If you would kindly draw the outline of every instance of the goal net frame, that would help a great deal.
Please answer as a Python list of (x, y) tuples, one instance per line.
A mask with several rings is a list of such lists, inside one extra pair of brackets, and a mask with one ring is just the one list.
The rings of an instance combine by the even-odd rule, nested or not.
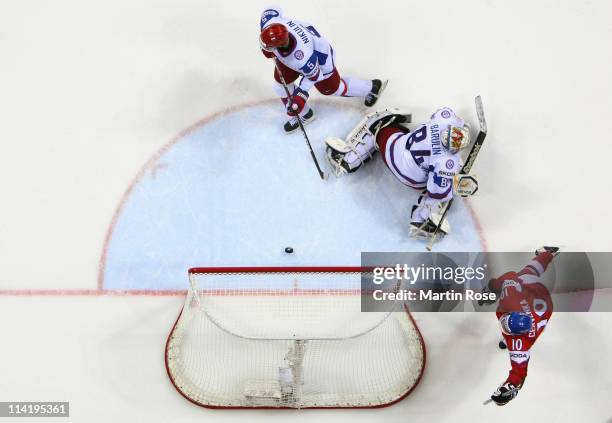
[[(318, 298), (322, 299), (361, 296), (363, 292), (360, 286), (318, 287), (283, 286), (266, 290), (264, 294), (255, 289), (242, 289), (221, 286), (201, 288), (196, 278), (222, 275), (226, 277), (261, 276), (270, 275), (272, 280), (276, 277), (298, 275), (321, 276), (321, 280), (325, 280), (325, 275), (348, 275), (361, 277), (368, 269), (352, 266), (285, 266), (283, 267), (199, 267), (188, 269), (190, 286), (185, 303), (168, 336), (165, 347), (165, 365), (168, 376), (175, 389), (185, 398), (196, 405), (213, 409), (327, 409), (358, 408), (380, 408), (392, 405), (405, 399), (418, 385), (422, 377), (426, 362), (426, 348), (422, 335), (414, 319), (405, 303), (401, 303), (401, 310), (384, 313), (379, 323), (343, 337), (335, 337), (329, 335), (317, 336), (310, 335), (302, 336), (295, 335), (263, 337), (253, 334), (238, 333), (241, 329), (224, 328), (223, 318), (218, 318), (208, 308), (205, 299), (242, 298), (248, 299), (257, 296), (275, 298), (280, 304), (291, 298)], [(208, 401), (192, 393), (193, 389), (185, 389), (184, 376), (180, 374), (182, 337), (181, 330), (188, 331), (181, 326), (189, 325), (192, 319), (201, 318), (214, 327), (230, 336), (253, 342), (291, 342), (291, 347), (284, 358), (291, 363), (286, 371), (293, 382), (293, 389), (298, 392), (303, 372), (304, 350), (309, 347), (308, 342), (335, 342), (339, 344), (349, 339), (358, 339), (383, 326), (390, 317), (397, 314), (396, 319), (401, 319), (404, 325), (411, 327), (410, 339), (421, 356), (414, 359), (420, 365), (415, 371), (411, 384), (392, 398), (379, 399), (362, 403), (335, 401), (331, 404), (312, 402), (302, 403), (299, 394), (292, 392), (297, 398), (294, 403), (288, 402), (284, 396), (281, 402), (278, 397), (285, 394), (278, 383), (271, 387), (261, 387), (262, 393), (249, 393), (255, 397), (265, 395), (276, 398), (266, 401), (260, 398), (256, 401), (250, 402), (224, 404), (217, 401)], [(194, 309), (197, 317), (188, 317), (188, 313), (194, 314)], [(347, 354), (345, 358), (350, 361), (352, 354)], [(188, 323), (182, 322), (182, 318), (189, 318)], [(396, 362), (386, 364), (395, 367)], [(281, 368), (279, 378), (283, 379)], [(324, 355), (316, 358), (327, 358)], [(412, 357), (406, 357), (407, 361)]]

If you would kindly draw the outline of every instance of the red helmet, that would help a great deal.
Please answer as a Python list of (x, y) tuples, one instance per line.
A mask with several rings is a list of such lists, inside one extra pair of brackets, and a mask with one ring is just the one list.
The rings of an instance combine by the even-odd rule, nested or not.
[(270, 49), (275, 48), (282, 47), (286, 46), (289, 40), (289, 34), (286, 27), (282, 24), (278, 23), (274, 23), (262, 29), (260, 36), (260, 40), (261, 46), (265, 49)]

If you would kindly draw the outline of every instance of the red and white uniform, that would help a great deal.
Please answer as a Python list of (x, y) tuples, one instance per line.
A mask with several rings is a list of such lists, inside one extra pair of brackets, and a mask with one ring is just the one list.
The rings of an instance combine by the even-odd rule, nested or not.
[[(351, 97), (357, 97), (366, 96), (372, 88), (372, 81), (348, 77), (341, 77), (336, 67), (334, 50), (330, 44), (312, 24), (283, 16), (281, 7), (269, 7), (261, 13), (260, 30), (274, 23), (279, 23), (285, 26), (289, 33), (289, 49), (261, 50), (267, 58), (277, 57), (278, 61), (278, 66), (292, 94), (295, 89), (293, 82), (302, 76), (297, 86), (298, 89), (307, 92), (314, 86), (324, 95), (331, 95)], [(286, 96), (277, 70), (275, 68), (274, 77), (276, 81), (275, 92), (284, 100)]]
[(318, 81), (326, 79), (335, 70), (333, 49), (329, 43), (315, 28), (312, 24), (281, 16), (278, 9), (268, 9), (262, 13), (261, 29), (273, 23), (283, 24), (289, 31), (290, 51), (282, 52), (276, 49), (272, 51), (263, 51), (267, 57), (275, 56), (285, 67), (304, 76), (300, 82), (299, 87), (307, 92)]
[(532, 328), (527, 334), (519, 335), (509, 335), (503, 334), (510, 356), (511, 369), (506, 381), (520, 387), (525, 381), (532, 347), (544, 330), (553, 312), (553, 305), (549, 290), (540, 282), (540, 278), (554, 257), (550, 252), (544, 252), (537, 256), (519, 272), (510, 272), (506, 273), (490, 283), (490, 289), (495, 292), (501, 292), (496, 315), (498, 319), (507, 312), (525, 312), (531, 314), (533, 321)]

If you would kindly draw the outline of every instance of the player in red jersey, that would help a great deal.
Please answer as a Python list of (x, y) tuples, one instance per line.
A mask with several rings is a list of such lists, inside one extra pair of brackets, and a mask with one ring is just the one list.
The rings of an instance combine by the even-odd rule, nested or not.
[[(508, 348), (510, 359), (511, 369), (507, 378), (491, 396), (491, 400), (501, 406), (515, 398), (525, 381), (532, 347), (544, 330), (553, 312), (553, 304), (549, 290), (540, 282), (540, 278), (559, 250), (557, 247), (542, 247), (536, 251), (536, 257), (519, 272), (508, 272), (495, 279), (491, 280), (482, 292), (494, 292), (499, 300), (496, 315), (501, 327), (504, 340), (500, 342), (500, 348)], [(495, 301), (480, 301), (480, 304), (492, 303)]]

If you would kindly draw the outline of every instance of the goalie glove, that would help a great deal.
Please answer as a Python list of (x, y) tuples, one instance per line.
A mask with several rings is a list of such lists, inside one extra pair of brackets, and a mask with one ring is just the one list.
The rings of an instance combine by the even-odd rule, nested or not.
[(559, 247), (546, 246), (542, 246), (544, 247), (541, 247), (535, 251), (536, 256), (545, 252), (549, 252), (554, 256), (558, 255), (559, 253)]
[(508, 382), (506, 382), (497, 388), (497, 389), (491, 396), (491, 400), (499, 406), (505, 405), (517, 396), (521, 386), (517, 386)]

